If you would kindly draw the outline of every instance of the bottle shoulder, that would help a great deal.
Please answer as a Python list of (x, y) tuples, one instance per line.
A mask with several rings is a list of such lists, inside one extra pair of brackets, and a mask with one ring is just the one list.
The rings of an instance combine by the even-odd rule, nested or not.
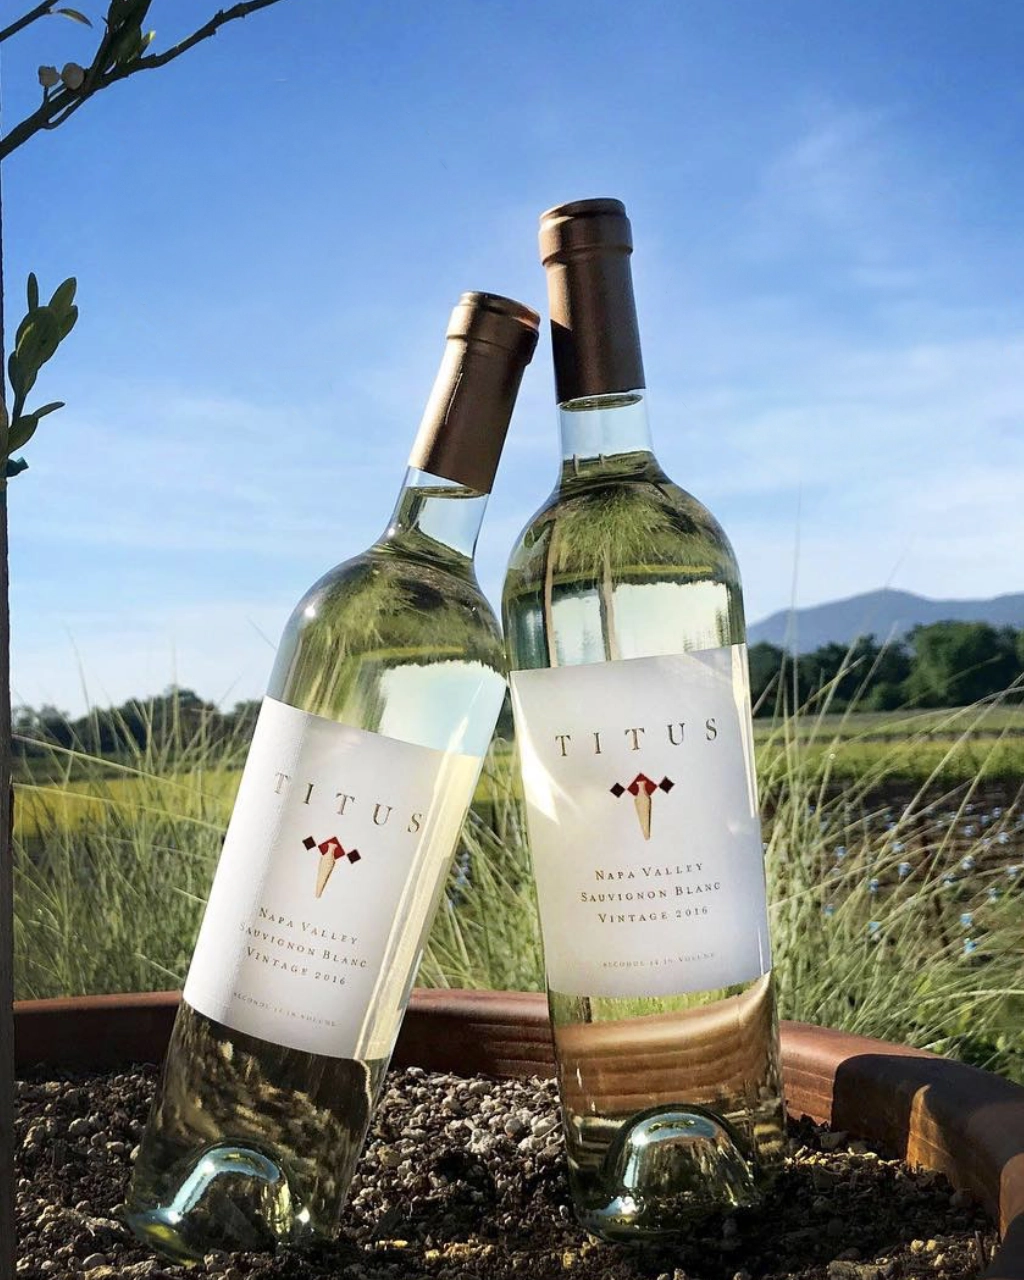
[(735, 557), (724, 531), (705, 505), (669, 479), (646, 453), (626, 474), (602, 475), (600, 464), (581, 476), (563, 474), (561, 484), (528, 525), (512, 553), (503, 591), (503, 615), (510, 671), (675, 654), (742, 643), (745, 637), (740, 579)]
[(586, 574), (588, 565), (597, 571), (673, 569), (695, 576), (739, 582), (735, 557), (726, 533), (706, 505), (669, 478), (656, 464), (628, 476), (600, 476), (563, 479), (522, 531), (511, 553), (506, 588), (514, 587), (518, 579), (551, 570), (549, 560), (554, 556), (561, 570)]
[(400, 624), (407, 618), (423, 620), (424, 616), (438, 610), (478, 616), (482, 624), (497, 630), (497, 620), (477, 581), (472, 565), (451, 567), (419, 557), (402, 556), (375, 546), (333, 567), (311, 586), (296, 606), (292, 617), (330, 618), (357, 627), (362, 621), (375, 628), (392, 620)]
[(306, 654), (336, 670), (352, 662), (394, 667), (466, 661), (502, 670), (503, 652), (499, 622), (471, 573), (452, 574), (422, 561), (375, 552), (372, 548), (330, 569), (306, 592), (291, 614), (280, 646), (273, 684), (283, 684), (285, 670), (293, 672)]
[(485, 751), (505, 686), (505, 658), (497, 619), (471, 577), (449, 574), (439, 568), (369, 551), (359, 555), (329, 571), (305, 595), (290, 617), (279, 647), (268, 690), (270, 695), (308, 712), (377, 733), (437, 749), (480, 757)]

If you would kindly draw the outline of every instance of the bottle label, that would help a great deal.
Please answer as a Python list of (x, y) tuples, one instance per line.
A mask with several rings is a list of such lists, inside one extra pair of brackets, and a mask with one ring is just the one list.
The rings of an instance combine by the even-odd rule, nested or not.
[(758, 977), (770, 969), (764, 866), (756, 789), (746, 650), (743, 645), (667, 656), (518, 672), (512, 674), (513, 701), (549, 987), (558, 992), (577, 996), (656, 997), (714, 990)]
[(377, 1057), (390, 1053), (439, 880), (444, 876), (475, 787), (481, 760), (411, 744), (344, 725), (266, 697), (263, 702), (183, 994), (190, 1006), (235, 1030), (294, 1049), (337, 1057)]

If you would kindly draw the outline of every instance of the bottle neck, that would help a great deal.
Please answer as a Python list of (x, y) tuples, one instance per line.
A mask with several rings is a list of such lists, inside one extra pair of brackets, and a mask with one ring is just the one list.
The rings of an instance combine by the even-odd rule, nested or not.
[(649, 465), (653, 460), (653, 449), (646, 405), (646, 392), (641, 388), (630, 392), (619, 392), (567, 401), (559, 406), (563, 479), (598, 472), (602, 474), (626, 473)]
[(409, 467), (387, 528), (377, 544), (378, 548), (396, 553), (417, 555), (464, 568), (471, 566), (488, 496), (462, 484)]

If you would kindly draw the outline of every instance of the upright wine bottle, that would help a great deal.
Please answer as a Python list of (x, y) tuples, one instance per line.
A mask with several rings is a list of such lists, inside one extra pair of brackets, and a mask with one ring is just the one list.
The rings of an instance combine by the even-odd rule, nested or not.
[(563, 461), (557, 486), (513, 549), (504, 590), (504, 620), (532, 859), (537, 886), (571, 1186), (578, 1216), (588, 1229), (607, 1238), (671, 1236), (706, 1211), (754, 1202), (782, 1154), (783, 1118), (740, 581), (730, 543), (707, 509), (667, 478), (652, 451), (630, 267), (631, 229), (622, 203), (604, 198), (563, 205), (542, 215), (540, 241), (548, 282)]
[[(333, 1236), (400, 1024), (435, 906), (439, 898), (506, 688), (499, 627), (477, 584), (473, 561), (476, 539), (523, 371), (536, 346), (538, 316), (520, 304), (488, 294), (467, 293), (452, 313), (444, 355), (391, 520), (373, 547), (327, 573), (300, 602), (287, 625), (257, 724), (133, 1179), (127, 1215), (136, 1232), (173, 1257), (196, 1258), (213, 1249), (254, 1249)], [(345, 494), (338, 494), (337, 524), (344, 528)]]

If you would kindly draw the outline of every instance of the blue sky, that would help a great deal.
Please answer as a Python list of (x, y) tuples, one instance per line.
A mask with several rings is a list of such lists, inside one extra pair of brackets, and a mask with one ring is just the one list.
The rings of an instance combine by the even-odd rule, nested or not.
[[(934, 596), (985, 596), (1024, 588), (1024, 254), (1021, 249), (1024, 5), (989, 2), (654, 2), (445, 0), (359, 5), (333, 0), (282, 0), (163, 70), (116, 87), (6, 161), (3, 176), (8, 318), (21, 316), (24, 276), (35, 269), (45, 290), (75, 273), (83, 312), (78, 328), (38, 383), (38, 400), (66, 399), (26, 451), (31, 469), (11, 485), (15, 695), (69, 709), (156, 692), (175, 680), (219, 701), (259, 695), (289, 607), (325, 568), (370, 543), (385, 523), (440, 353), (445, 318), (462, 289), (501, 291), (543, 308), (546, 290), (536, 251), (537, 214), (550, 204), (593, 195), (619, 195), (634, 220), (636, 286), (657, 449), (668, 472), (715, 510), (736, 546), (752, 620), (796, 600), (806, 605), (890, 584)], [(545, 342), (525, 382), (480, 546), (481, 581), (496, 599), (509, 544), (554, 481), (557, 439)], [(7, 127), (37, 102), (36, 65), (89, 59), (90, 34), (55, 17), (4, 48), (4, 110)], [(150, 14), (161, 47), (211, 15), (215, 0), (155, 0)]]

